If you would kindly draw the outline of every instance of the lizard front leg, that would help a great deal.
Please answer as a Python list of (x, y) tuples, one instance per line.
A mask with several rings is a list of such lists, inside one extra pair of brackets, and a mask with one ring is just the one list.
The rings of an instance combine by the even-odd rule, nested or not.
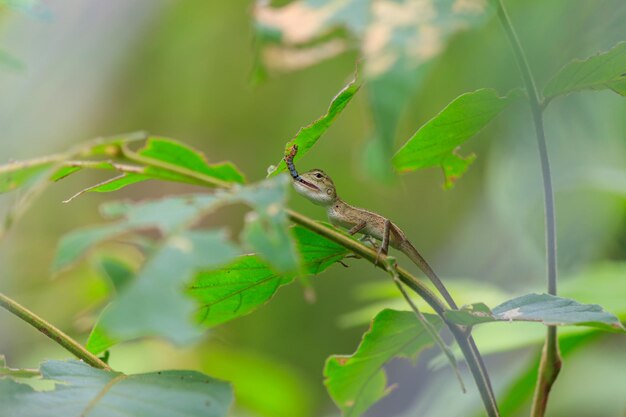
[[(375, 239), (371, 236), (367, 234), (364, 234), (359, 240), (362, 242), (371, 244), (373, 248), (379, 250), (379, 247)], [(354, 226), (350, 229), (349, 229), (347, 233), (351, 235), (353, 235), (359, 232), (364, 228), (367, 226), (367, 222), (364, 220)]]
[(347, 233), (350, 235), (353, 235), (357, 233), (367, 226), (367, 222), (364, 220), (354, 226), (350, 229), (349, 229)]

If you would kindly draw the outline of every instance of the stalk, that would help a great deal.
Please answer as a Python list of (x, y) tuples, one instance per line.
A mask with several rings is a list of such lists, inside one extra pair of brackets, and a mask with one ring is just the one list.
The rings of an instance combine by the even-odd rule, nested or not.
[(99, 369), (108, 370), (112, 369), (100, 359), (91, 353), (75, 340), (42, 318), (5, 295), (0, 292), (0, 306), (29, 324), (54, 341), (68, 351), (91, 366)]
[[(497, 11), (498, 17), (505, 32), (520, 70), (522, 79), (526, 88), (537, 139), (542, 175), (544, 195), (544, 211), (547, 269), (547, 289), (549, 294), (557, 296), (557, 252), (555, 207), (550, 165), (543, 122), (543, 105), (537, 89), (535, 81), (523, 49), (501, 0), (496, 0)], [(549, 325), (541, 357), (537, 381), (531, 413), (531, 417), (541, 417), (545, 416), (550, 391), (558, 376), (562, 363), (558, 343), (556, 327)]]

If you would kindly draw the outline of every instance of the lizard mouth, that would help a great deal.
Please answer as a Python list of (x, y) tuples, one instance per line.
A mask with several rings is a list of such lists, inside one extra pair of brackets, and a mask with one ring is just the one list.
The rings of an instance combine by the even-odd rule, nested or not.
[(308, 188), (313, 190), (316, 191), (320, 191), (320, 188), (313, 184), (301, 178), (300, 177), (297, 181)]

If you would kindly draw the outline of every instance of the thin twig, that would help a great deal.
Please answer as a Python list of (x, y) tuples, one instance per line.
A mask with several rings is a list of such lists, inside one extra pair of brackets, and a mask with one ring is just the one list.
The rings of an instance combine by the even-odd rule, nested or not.
[(454, 355), (446, 345), (436, 328), (429, 322), (413, 301), (407, 292), (404, 288), (402, 283), (394, 266), (390, 266), (388, 270), (392, 276), (393, 281), (407, 303), (411, 308), (417, 318), (422, 324), (431, 337), (440, 348), (442, 352), (448, 359), (460, 385), (462, 392), (467, 393), (466, 389)]
[[(548, 294), (557, 295), (557, 252), (555, 207), (550, 165), (543, 123), (543, 110), (544, 106), (540, 97), (531, 71), (523, 49), (501, 0), (496, 0), (498, 17), (509, 40), (523, 79), (527, 92), (537, 138), (543, 180), (547, 268), (547, 284)], [(546, 409), (549, 393), (559, 373), (562, 364), (559, 349), (556, 327), (550, 326), (547, 330), (547, 334), (540, 363), (536, 388), (531, 413), (531, 417), (544, 417)]]
[(31, 311), (0, 292), (0, 306), (20, 318), (60, 345), (75, 356), (93, 367), (106, 370), (112, 370), (109, 366), (82, 346), (82, 345), (66, 334)]

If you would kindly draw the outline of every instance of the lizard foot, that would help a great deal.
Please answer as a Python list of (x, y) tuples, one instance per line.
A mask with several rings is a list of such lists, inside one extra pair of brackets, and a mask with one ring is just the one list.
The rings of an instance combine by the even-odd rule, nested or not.
[(364, 243), (367, 244), (371, 245), (374, 249), (378, 249), (379, 247), (375, 239), (368, 235), (363, 235), (359, 240)]

